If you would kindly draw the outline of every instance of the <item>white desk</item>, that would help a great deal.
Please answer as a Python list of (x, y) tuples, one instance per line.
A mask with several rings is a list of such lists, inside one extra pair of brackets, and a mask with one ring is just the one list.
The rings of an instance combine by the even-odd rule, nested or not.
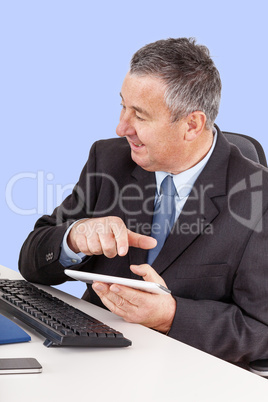
[[(48, 290), (54, 295), (97, 318), (107, 324), (120, 331), (134, 343), (131, 347), (114, 349), (94, 348), (56, 347), (47, 348), (43, 346), (44, 338), (19, 321), (15, 321), (32, 336), (31, 342), (18, 344), (0, 345), (0, 357), (35, 357), (43, 366), (42, 374), (4, 375), (0, 376), (0, 402), (50, 402), (58, 401), (62, 402), (89, 400), (118, 402), (147, 401), (168, 401), (196, 402), (205, 401), (222, 402), (257, 401), (268, 396), (268, 381), (256, 375), (146, 328), (139, 325), (126, 323), (118, 317), (105, 310), (62, 292), (57, 289), (42, 286), (43, 289)], [(16, 279), (21, 277), (18, 273), (0, 265), (0, 278)]]

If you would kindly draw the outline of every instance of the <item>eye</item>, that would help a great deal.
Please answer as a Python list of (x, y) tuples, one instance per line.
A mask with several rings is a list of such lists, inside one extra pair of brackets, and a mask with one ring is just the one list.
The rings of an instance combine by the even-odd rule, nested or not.
[(120, 104), (124, 110), (126, 108), (125, 105), (124, 106), (121, 102)]
[(139, 121), (143, 121), (145, 120), (137, 115), (135, 115), (135, 118), (139, 120)]

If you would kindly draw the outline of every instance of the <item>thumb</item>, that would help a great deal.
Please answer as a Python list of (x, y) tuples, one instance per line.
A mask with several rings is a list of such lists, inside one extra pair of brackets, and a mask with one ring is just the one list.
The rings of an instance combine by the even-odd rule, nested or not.
[(142, 276), (145, 281), (157, 283), (167, 287), (166, 283), (165, 282), (161, 276), (148, 264), (142, 264), (140, 265), (131, 265), (130, 267), (131, 271), (137, 275)]

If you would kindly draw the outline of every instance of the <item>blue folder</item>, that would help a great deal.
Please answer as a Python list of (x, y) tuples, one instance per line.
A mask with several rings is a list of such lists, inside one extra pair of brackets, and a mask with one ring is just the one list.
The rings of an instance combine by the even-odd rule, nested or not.
[(0, 344), (16, 343), (21, 342), (26, 342), (31, 340), (31, 338), (27, 333), (11, 320), (0, 314)]

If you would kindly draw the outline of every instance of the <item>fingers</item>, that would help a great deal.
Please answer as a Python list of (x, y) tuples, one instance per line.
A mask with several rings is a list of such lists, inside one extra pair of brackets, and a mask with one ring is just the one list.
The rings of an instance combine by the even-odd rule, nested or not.
[(152, 294), (120, 285), (115, 284), (109, 285), (102, 283), (96, 282), (91, 286), (100, 298), (103, 304), (112, 312), (123, 318), (125, 321), (138, 323), (165, 333), (169, 330), (172, 324), (176, 309), (176, 302), (172, 295), (160, 295)]
[(116, 247), (118, 255), (123, 256), (127, 254), (129, 246), (128, 241), (128, 231), (126, 227), (124, 222), (119, 218), (117, 218), (110, 223), (111, 227), (114, 237), (116, 245)]
[(151, 237), (135, 233), (127, 229), (121, 218), (115, 217), (106, 217), (104, 218), (96, 218), (83, 220), (78, 222), (72, 227), (67, 240), (70, 248), (77, 253), (80, 251), (87, 255), (99, 255), (104, 254), (107, 258), (112, 258), (117, 255), (122, 256), (126, 255), (130, 246), (148, 249), (155, 247), (157, 243), (156, 240)]
[[(120, 316), (126, 318), (130, 308), (133, 312), (136, 308), (135, 303), (130, 303), (127, 299), (132, 299), (130, 294), (132, 290), (134, 294), (136, 292), (128, 287), (120, 286), (120, 290), (116, 285), (110, 285), (103, 283), (98, 282), (94, 282), (92, 286), (93, 289), (97, 294), (100, 298), (103, 304), (112, 312)], [(124, 292), (124, 287), (126, 295), (127, 293), (127, 298), (125, 298), (121, 295), (118, 295), (117, 292)]]
[(68, 245), (76, 253), (80, 251), (88, 255), (98, 255), (103, 254), (110, 259), (117, 255), (124, 256), (128, 251), (128, 236), (127, 229), (123, 221), (117, 217), (106, 217), (104, 218), (100, 218), (88, 219), (77, 223), (71, 230), (68, 237)]

